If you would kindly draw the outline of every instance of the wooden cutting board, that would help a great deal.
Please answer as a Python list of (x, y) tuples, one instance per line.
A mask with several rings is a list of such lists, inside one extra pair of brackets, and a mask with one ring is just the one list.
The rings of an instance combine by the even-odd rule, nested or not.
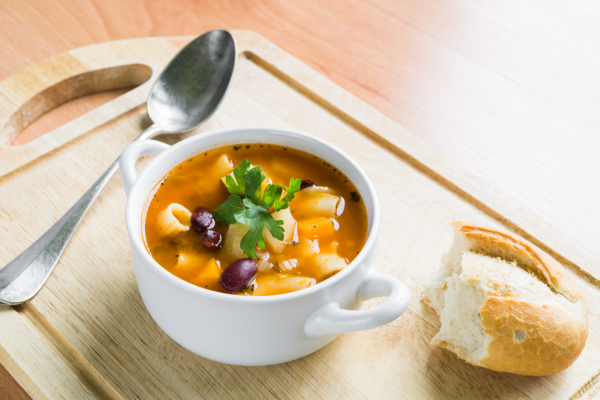
[[(119, 177), (115, 177), (86, 216), (46, 286), (31, 303), (13, 308), (0, 308), (0, 361), (33, 398), (189, 399), (196, 398), (367, 398), (371, 399), (478, 398), (590, 398), (600, 390), (600, 257), (486, 184), (407, 131), (255, 33), (247, 31), (234, 31), (240, 56), (232, 86), (218, 112), (208, 122), (190, 134), (162, 137), (168, 144), (216, 128), (256, 124), (290, 127), (308, 132), (334, 143), (353, 157), (368, 172), (380, 196), (383, 215), (377, 262), (377, 270), (397, 277), (410, 287), (413, 299), (409, 310), (394, 322), (378, 329), (342, 335), (327, 347), (307, 357), (286, 364), (255, 368), (223, 365), (195, 355), (177, 345), (159, 329), (145, 309), (137, 290), (124, 221), (125, 197)], [(167, 62), (193, 37), (172, 37), (117, 41), (76, 49), (44, 61), (0, 82), (0, 163), (0, 265), (5, 265), (36, 239), (69, 208), (117, 156), (150, 123), (145, 110), (145, 100), (153, 82)], [(457, 218), (502, 228), (524, 236), (559, 260), (578, 282), (590, 307), (590, 334), (586, 349), (572, 367), (552, 377), (527, 377), (493, 372), (466, 364), (447, 351), (428, 345), (439, 326), (436, 315), (418, 300), (419, 291), (453, 238), (449, 222)], [(23, 146), (7, 146), (20, 131), (43, 113), (72, 98), (97, 91), (143, 83), (139, 87)]]

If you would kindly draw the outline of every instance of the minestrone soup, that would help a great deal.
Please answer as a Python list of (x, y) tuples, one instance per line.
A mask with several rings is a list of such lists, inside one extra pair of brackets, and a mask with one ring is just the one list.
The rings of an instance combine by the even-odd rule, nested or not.
[(366, 240), (368, 222), (366, 208), (355, 186), (342, 172), (328, 162), (302, 151), (275, 145), (253, 143), (217, 148), (194, 156), (174, 168), (155, 188), (148, 199), (143, 231), (148, 251), (161, 266), (181, 279), (203, 288), (220, 292), (249, 296), (274, 295), (297, 291), (315, 285), (341, 271), (358, 255)]

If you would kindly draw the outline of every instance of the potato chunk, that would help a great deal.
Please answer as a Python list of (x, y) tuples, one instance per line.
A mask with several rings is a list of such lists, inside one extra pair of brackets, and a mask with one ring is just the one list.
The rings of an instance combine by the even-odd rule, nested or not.
[(320, 187), (315, 188), (313, 187), (299, 191), (295, 200), (295, 207), (302, 215), (315, 217), (320, 216), (334, 218), (338, 216), (338, 208), (342, 199), (341, 197), (326, 192)]
[(282, 253), (289, 242), (293, 237), (296, 225), (296, 221), (293, 217), (288, 207), (287, 209), (281, 210), (272, 214), (276, 220), (283, 220), (284, 235), (284, 239), (281, 241), (273, 237), (265, 225), (263, 233), (265, 238), (266, 243), (272, 251), (277, 254)]
[(306, 202), (306, 206), (312, 210), (313, 215), (323, 216), (333, 218), (337, 217), (337, 209), (340, 202), (340, 197), (327, 193), (321, 193), (314, 196)]
[(277, 264), (281, 272), (289, 271), (296, 268), (299, 264), (299, 262), (297, 259), (291, 258), (288, 257), (283, 254), (277, 256)]
[(331, 191), (333, 190), (328, 187), (324, 186), (313, 185), (315, 186), (308, 187), (299, 192), (302, 196), (313, 196), (320, 193), (333, 192)]
[(237, 238), (239, 238), (238, 242), (238, 248), (242, 237), (249, 231), (249, 227), (240, 223), (230, 225), (225, 238), (222, 249), (223, 254), (228, 255), (232, 254), (233, 247), (235, 242)]
[(232, 249), (230, 253), (234, 258), (238, 259), (247, 258), (247, 257), (242, 249), (240, 244), (242, 239), (242, 237), (236, 237), (233, 242)]
[(329, 277), (335, 273), (340, 271), (347, 266), (347, 262), (345, 259), (334, 253), (323, 253), (325, 254), (320, 254), (315, 257), (315, 264), (318, 269), (319, 273), (319, 279), (324, 279)]
[(259, 259), (257, 262), (257, 267), (259, 271), (264, 272), (265, 272), (273, 268), (273, 264), (265, 260)]
[(256, 296), (281, 294), (292, 292), (307, 288), (317, 283), (315, 279), (311, 278), (294, 275), (290, 276), (275, 274), (268, 274), (264, 275), (260, 275), (255, 282), (257, 286), (253, 293)]

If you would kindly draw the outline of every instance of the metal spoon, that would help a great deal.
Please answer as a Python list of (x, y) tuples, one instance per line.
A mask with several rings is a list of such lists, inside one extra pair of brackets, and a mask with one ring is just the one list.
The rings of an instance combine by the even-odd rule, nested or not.
[[(235, 42), (229, 32), (221, 30), (215, 30), (206, 33), (194, 40), (181, 50), (166, 67), (153, 86), (147, 102), (148, 114), (154, 123), (134, 140), (148, 139), (162, 133), (180, 133), (193, 129), (211, 116), (218, 107), (226, 92), (232, 76), (236, 58)], [(36, 295), (48, 279), (74, 232), (93, 202), (118, 168), (118, 158), (72, 208), (33, 244), (17, 257), (0, 270), (0, 304), (15, 305), (28, 301)]]

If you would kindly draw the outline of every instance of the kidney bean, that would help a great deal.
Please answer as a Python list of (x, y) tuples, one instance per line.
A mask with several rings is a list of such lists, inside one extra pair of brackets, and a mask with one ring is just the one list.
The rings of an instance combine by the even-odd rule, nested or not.
[(209, 249), (215, 249), (219, 247), (221, 245), (222, 241), (222, 237), (221, 233), (215, 230), (209, 229), (202, 234), (201, 242)]
[(208, 229), (212, 229), (215, 225), (215, 220), (212, 214), (207, 208), (201, 208), (194, 212), (191, 218), (191, 222), (193, 227), (198, 231), (203, 232)]
[(246, 258), (244, 259), (240, 259), (230, 264), (223, 272), (220, 279), (219, 284), (223, 290), (229, 293), (234, 293), (244, 288), (257, 274), (257, 263), (252, 259)]

